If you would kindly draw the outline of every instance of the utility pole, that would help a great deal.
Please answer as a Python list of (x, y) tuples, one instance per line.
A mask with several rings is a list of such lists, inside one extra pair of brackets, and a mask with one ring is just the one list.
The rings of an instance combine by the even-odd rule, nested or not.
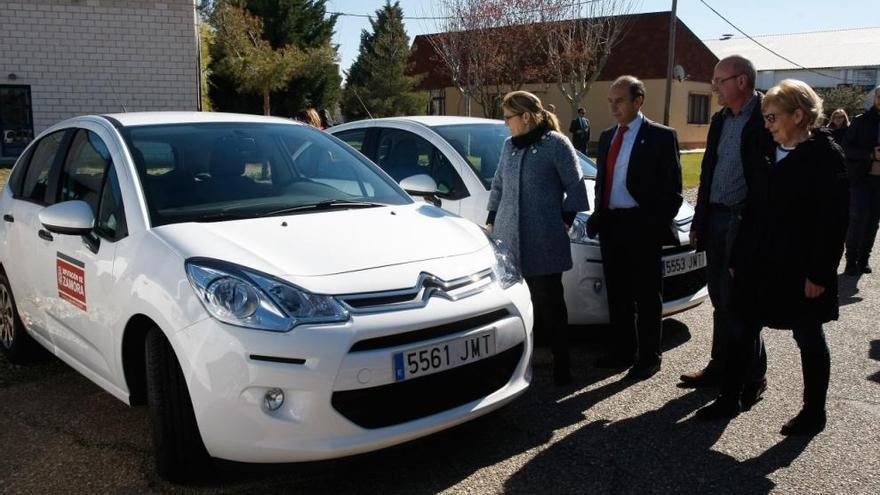
[(667, 71), (664, 113), (663, 124), (668, 126), (670, 117), (670, 107), (673, 73), (676, 29), (677, 19), (677, 0), (673, 0), (670, 18), (668, 49)]

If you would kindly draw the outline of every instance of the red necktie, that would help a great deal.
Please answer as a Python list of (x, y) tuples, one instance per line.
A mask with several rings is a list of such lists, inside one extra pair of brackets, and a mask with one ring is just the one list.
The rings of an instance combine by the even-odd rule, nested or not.
[(607, 156), (606, 167), (606, 172), (604, 184), (602, 203), (602, 207), (606, 209), (609, 207), (616, 161), (622, 145), (623, 135), (629, 129), (625, 125), (620, 127), (614, 138)]

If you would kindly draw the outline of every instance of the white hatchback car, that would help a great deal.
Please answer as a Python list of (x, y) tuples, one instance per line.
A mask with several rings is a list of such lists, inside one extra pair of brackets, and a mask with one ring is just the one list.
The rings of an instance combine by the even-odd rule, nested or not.
[[(431, 176), (437, 185), (431, 200), (443, 208), (482, 225), (486, 222), (489, 192), (504, 141), (511, 134), (502, 121), (467, 117), (428, 116), (424, 117), (399, 117), (357, 121), (332, 127), (328, 131), (360, 151), (398, 181), (420, 173)], [(578, 213), (570, 236), (574, 267), (562, 275), (570, 324), (599, 324), (609, 322), (601, 254), (598, 241), (586, 236), (585, 225), (590, 211)], [(663, 312), (666, 316), (695, 307), (707, 299), (705, 253), (695, 251), (689, 244), (688, 237), (693, 214), (692, 206), (684, 202), (676, 217), (681, 245), (665, 247), (663, 251)], [(579, 154), (590, 204), (594, 204), (595, 165), (587, 156)], [(424, 194), (425, 184), (413, 190), (409, 184), (402, 184), (412, 193)]]
[(74, 118), (47, 129), (22, 153), (0, 198), (0, 347), (11, 361), (24, 361), (40, 344), (125, 403), (151, 406), (158, 473), (169, 479), (186, 479), (210, 457), (249, 462), (286, 462), (338, 457), (393, 445), (458, 424), (498, 408), (525, 391), (531, 379), (532, 311), (528, 290), (504, 252), (473, 223), (411, 198), (375, 165), (328, 134), (282, 119), (211, 113), (136, 113)]

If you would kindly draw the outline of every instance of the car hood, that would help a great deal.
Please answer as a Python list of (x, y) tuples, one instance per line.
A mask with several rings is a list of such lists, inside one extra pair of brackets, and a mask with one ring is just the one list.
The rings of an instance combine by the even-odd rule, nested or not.
[(489, 244), (487, 238), (475, 224), (433, 206), (418, 203), (408, 205), (302, 213), (294, 215), (205, 223), (184, 223), (161, 226), (153, 229), (153, 233), (183, 257), (208, 257), (234, 263), (278, 276), (322, 276), (473, 253)]

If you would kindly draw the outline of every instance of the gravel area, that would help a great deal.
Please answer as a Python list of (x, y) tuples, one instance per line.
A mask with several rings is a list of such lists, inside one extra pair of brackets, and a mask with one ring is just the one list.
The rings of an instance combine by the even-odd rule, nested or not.
[(880, 487), (880, 272), (858, 278), (841, 277), (842, 319), (825, 327), (832, 354), (832, 380), (828, 403), (829, 423), (826, 431), (813, 438), (785, 438), (777, 431), (800, 407), (802, 385), (798, 352), (790, 332), (764, 330), (769, 357), (769, 390), (753, 410), (727, 422), (695, 422), (693, 413), (713, 399), (713, 392), (676, 388), (679, 374), (704, 366), (711, 347), (711, 307), (709, 303), (665, 321), (663, 370), (646, 382), (627, 381), (621, 372), (606, 372), (590, 367), (603, 327), (575, 327), (574, 384), (560, 388), (550, 384), (550, 359), (546, 348), (537, 351), (533, 386), (522, 398), (494, 414), (439, 434), (387, 450), (341, 460), (293, 465), (256, 466), (220, 463), (207, 480), (189, 487), (172, 486), (153, 475), (147, 410), (128, 408), (56, 359), (25, 367), (12, 366), (0, 357), (0, 493), (570, 493), (629, 494), (662, 493), (777, 493), (792, 494), (815, 493), (878, 494)]

